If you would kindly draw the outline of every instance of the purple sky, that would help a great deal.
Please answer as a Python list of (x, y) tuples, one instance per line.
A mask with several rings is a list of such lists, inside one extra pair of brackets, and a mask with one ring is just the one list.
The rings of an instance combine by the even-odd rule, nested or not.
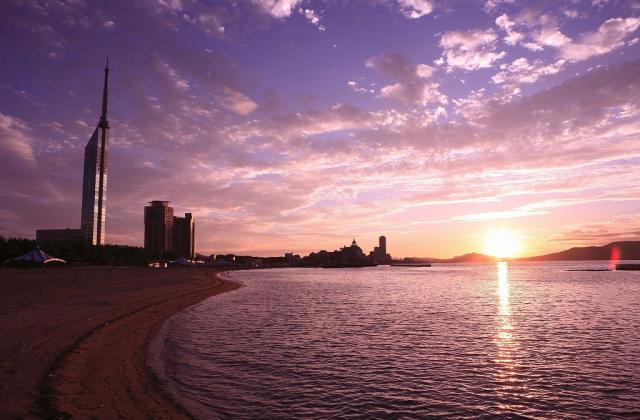
[(112, 1), (3, 0), (0, 8), (0, 235), (34, 237), (36, 228), (79, 228), (83, 149), (98, 120), (105, 57), (110, 56), (110, 161), (107, 197), (107, 242), (142, 245), (144, 204), (151, 200), (170, 200), (177, 214), (192, 211), (197, 219), (197, 250), (204, 253), (225, 251), (266, 255), (336, 248), (356, 237), (367, 253), (381, 234), (386, 234), (392, 256), (449, 256), (482, 249), (483, 238), (493, 229), (507, 229), (517, 235), (528, 255), (579, 245), (640, 238), (640, 2), (597, 0), (588, 1), (282, 0), (210, 1), (178, 0)]

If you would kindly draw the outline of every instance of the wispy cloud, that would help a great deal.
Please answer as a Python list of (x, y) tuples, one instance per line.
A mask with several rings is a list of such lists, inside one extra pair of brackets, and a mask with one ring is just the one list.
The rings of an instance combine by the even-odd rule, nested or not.
[(441, 64), (446, 64), (449, 70), (458, 68), (469, 71), (492, 67), (495, 62), (505, 57), (506, 51), (497, 51), (497, 36), (492, 29), (484, 30), (479, 29), (470, 31), (452, 31), (444, 33), (440, 40), (440, 45), (443, 49), (443, 53), (440, 60)]
[(561, 45), (561, 56), (566, 59), (579, 61), (588, 59), (594, 56), (605, 54), (621, 47), (624, 46), (624, 39), (635, 32), (640, 26), (640, 18), (614, 18), (606, 21), (595, 31), (582, 34), (577, 41), (565, 43)]
[(0, 143), (2, 147), (7, 153), (16, 157), (28, 164), (35, 164), (35, 156), (32, 144), (32, 140), (27, 133), (29, 129), (25, 123), (19, 119), (11, 116), (0, 113)]
[(429, 14), (433, 11), (433, 6), (431, 2), (427, 0), (397, 0), (397, 2), (400, 7), (401, 12), (408, 18), (417, 19)]
[(448, 98), (439, 91), (439, 84), (432, 80), (432, 76), (436, 69), (426, 64), (421, 64), (415, 65), (409, 62), (408, 58), (398, 53), (385, 53), (370, 58), (365, 62), (365, 66), (382, 74), (395, 79), (396, 83), (383, 86), (379, 92), (380, 96), (391, 98), (411, 104), (415, 103), (423, 105), (430, 103), (446, 103)]
[(258, 106), (255, 102), (245, 95), (237, 91), (227, 87), (223, 88), (221, 98), (220, 96), (220, 101), (224, 107), (238, 114), (246, 116), (252, 112)]
[(263, 10), (271, 15), (276, 18), (285, 18), (291, 15), (294, 10), (301, 2), (301, 0), (253, 0), (253, 2), (260, 6)]

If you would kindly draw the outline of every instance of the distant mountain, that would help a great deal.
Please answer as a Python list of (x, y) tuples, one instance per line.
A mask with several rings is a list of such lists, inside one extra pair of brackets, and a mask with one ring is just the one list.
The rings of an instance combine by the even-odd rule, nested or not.
[(445, 260), (437, 261), (440, 262), (455, 263), (478, 262), (494, 262), (498, 260), (496, 257), (491, 256), (473, 252), (474, 253), (469, 253), (458, 256)]
[(495, 257), (473, 252), (451, 258), (446, 259), (430, 258), (419, 258), (405, 259), (408, 260), (416, 260), (413, 262), (422, 262), (445, 263), (455, 263), (478, 262), (494, 262), (499, 260)]
[(564, 251), (538, 256), (518, 259), (518, 261), (572, 261), (595, 260), (608, 260), (612, 258), (614, 248), (618, 248), (618, 259), (623, 260), (640, 260), (640, 241), (623, 241), (619, 242), (615, 242), (602, 246), (576, 247)]
[(473, 252), (447, 259), (429, 258), (405, 258), (406, 262), (456, 263), (475, 262), (483, 263), (501, 261), (574, 261), (597, 260), (611, 260), (613, 253), (613, 249), (617, 247), (617, 259), (622, 260), (640, 260), (640, 241), (620, 241), (601, 246), (576, 247), (563, 251), (544, 255), (525, 258), (501, 259), (491, 256)]

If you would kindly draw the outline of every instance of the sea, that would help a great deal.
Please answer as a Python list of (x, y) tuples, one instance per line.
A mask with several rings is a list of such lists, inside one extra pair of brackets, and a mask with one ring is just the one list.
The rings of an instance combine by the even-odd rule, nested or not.
[(235, 291), (212, 297), (166, 320), (156, 351), (157, 373), (164, 378), (177, 401), (197, 418), (418, 418), (441, 417), (466, 418), (591, 418), (640, 417), (640, 271), (568, 271), (576, 269), (608, 268), (608, 261), (582, 262), (463, 264), (435, 264), (431, 267), (389, 267), (334, 269), (295, 268), (229, 272), (223, 275), (245, 286)]

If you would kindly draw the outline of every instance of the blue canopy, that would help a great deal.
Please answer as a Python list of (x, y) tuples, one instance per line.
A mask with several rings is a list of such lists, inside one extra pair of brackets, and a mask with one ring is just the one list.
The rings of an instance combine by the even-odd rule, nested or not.
[(51, 262), (59, 262), (66, 263), (66, 261), (62, 259), (51, 256), (47, 254), (38, 248), (28, 253), (18, 257), (8, 260), (9, 261), (25, 261), (32, 262), (41, 263), (45, 264)]

